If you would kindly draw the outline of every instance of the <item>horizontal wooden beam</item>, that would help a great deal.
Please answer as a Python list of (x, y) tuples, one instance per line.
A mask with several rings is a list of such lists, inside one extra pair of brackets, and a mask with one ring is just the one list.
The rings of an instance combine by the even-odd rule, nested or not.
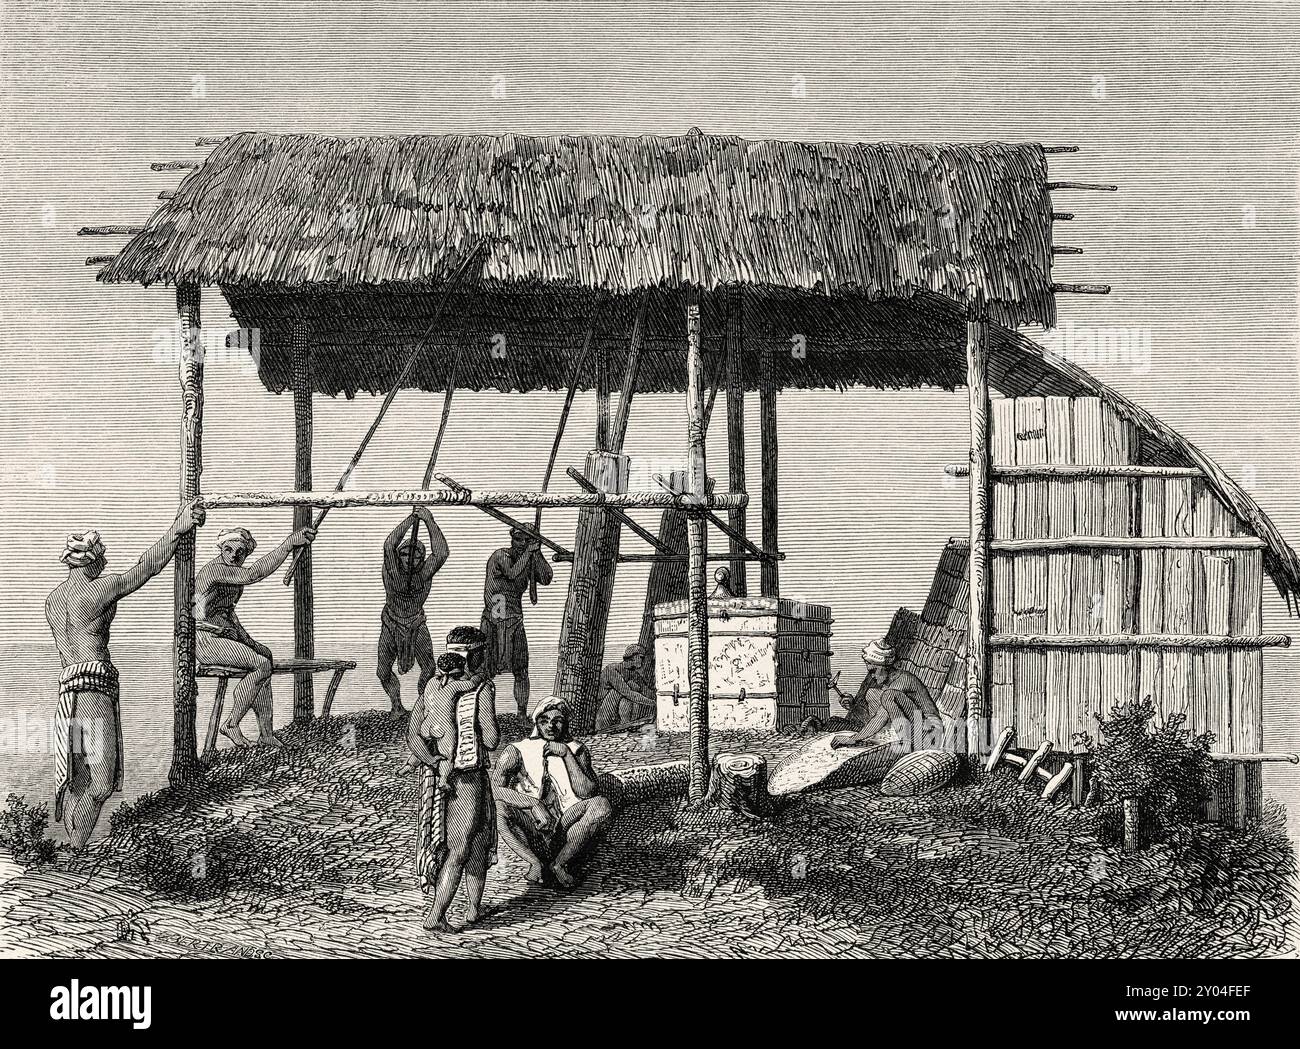
[(166, 162), (155, 162), (150, 165), (151, 170), (159, 172), (197, 169), (201, 166), (200, 162), (186, 161), (168, 161)]
[(1075, 218), (1075, 214), (1066, 212), (1057, 212), (1053, 211), (1051, 216), (1054, 221), (1070, 221)]
[[(652, 553), (650, 554), (620, 554), (618, 561), (622, 563), (688, 562), (688, 554), (662, 553)], [(723, 562), (728, 563), (736, 559), (730, 553), (707, 555), (706, 562)], [(768, 559), (745, 554), (740, 554), (739, 559), (747, 561), (759, 561)], [(572, 562), (572, 554), (565, 556), (556, 555), (553, 560), (557, 562)], [(783, 560), (785, 555), (780, 553), (776, 559)]]
[(1047, 183), (1046, 187), (1049, 192), (1059, 189), (1080, 190), (1108, 191), (1113, 192), (1118, 190), (1118, 186), (1114, 184), (1106, 184), (1064, 181)]
[(77, 232), (77, 236), (101, 236), (134, 235), (143, 231), (145, 227), (132, 225), (105, 225), (101, 226), (88, 226), (80, 228)]
[(748, 505), (748, 495), (744, 493), (716, 493), (700, 504), (689, 495), (672, 495), (665, 493), (633, 493), (618, 495), (602, 493), (562, 493), (510, 490), (396, 490), (366, 491), (345, 489), (340, 491), (268, 492), (259, 491), (209, 494), (202, 495), (202, 506), (209, 508), (265, 508), (281, 506), (308, 505), (320, 508), (442, 506), (488, 506), (500, 508), (575, 508), (598, 507), (676, 509), (695, 514), (704, 510), (723, 510)]
[(195, 145), (200, 147), (218, 145), (226, 140), (226, 136), (199, 136), (195, 141)]
[(1066, 146), (1043, 146), (1043, 153), (1048, 154), (1078, 153), (1081, 147), (1068, 145)]
[[(734, 540), (752, 556), (745, 560), (755, 559), (762, 561), (774, 561), (783, 559), (782, 555), (771, 554), (758, 547), (743, 534), (736, 530), (731, 528), (729, 524), (710, 511), (705, 510), (704, 516), (725, 535)], [(654, 479), (665, 492), (672, 493), (673, 489), (667, 480), (660, 474), (653, 474)]]
[(86, 266), (108, 263), (112, 261), (118, 257), (114, 254), (108, 255), (94, 255), (86, 258)]
[(1272, 635), (1241, 637), (1214, 635), (1135, 634), (1066, 635), (1039, 635), (993, 634), (990, 638), (990, 645), (999, 648), (1051, 649), (1068, 648), (1138, 648), (1161, 649), (1255, 649), (1267, 647), (1289, 647), (1292, 639), (1286, 635)]
[[(1199, 536), (1069, 536), (1065, 537), (992, 540), (990, 546), (994, 551), (1003, 553), (1079, 549), (1113, 549), (1124, 550), (1183, 549), (1219, 550), (1261, 549), (1266, 545), (1263, 540), (1253, 536), (1229, 536), (1221, 537)], [(950, 542), (959, 547), (968, 545), (968, 540), (963, 537), (954, 537)]]
[(1053, 282), (1050, 289), (1055, 293), (1096, 294), (1109, 294), (1112, 286), (1098, 283), (1061, 283)]
[(1211, 752), (1207, 755), (1211, 760), (1227, 762), (1244, 763), (1258, 763), (1281, 762), (1300, 764), (1300, 754), (1280, 752), (1269, 753), (1239, 752)]
[[(993, 478), (1054, 478), (1064, 480), (1071, 480), (1103, 477), (1164, 478), (1198, 478), (1204, 476), (1203, 471), (1195, 467), (1184, 467), (1124, 464), (1041, 464), (1037, 465), (1013, 465), (993, 466), (992, 473)], [(945, 467), (945, 473), (954, 476), (969, 476), (969, 466), (965, 464), (950, 464)]]
[[(624, 510), (617, 508), (608, 508), (609, 512), (619, 519), (626, 526), (656, 549), (668, 553), (674, 552), (653, 533), (646, 529), (633, 519)], [(566, 473), (587, 492), (593, 493), (600, 492), (599, 488), (584, 475), (572, 467), (566, 467)]]
[[(555, 551), (556, 559), (562, 556), (572, 557), (571, 551), (549, 539), (537, 529), (507, 514), (492, 506), (480, 505), (475, 507), (485, 514), (512, 528), (523, 532), (539, 543)], [(437, 473), (435, 477), (455, 493), (468, 493), (469, 489), (443, 474)]]
[(1076, 246), (1064, 246), (1052, 245), (1052, 255), (1080, 255), (1084, 253), (1084, 248)]

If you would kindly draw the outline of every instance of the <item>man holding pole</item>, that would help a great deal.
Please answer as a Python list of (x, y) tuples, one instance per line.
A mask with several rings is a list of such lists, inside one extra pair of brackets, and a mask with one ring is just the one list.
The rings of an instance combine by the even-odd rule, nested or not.
[(528, 644), (523, 622), (522, 595), (525, 590), (550, 584), (553, 577), (552, 569), (541, 553), (541, 544), (520, 528), (511, 528), (511, 546), (496, 550), (487, 561), (484, 590), (484, 608), (480, 626), (488, 640), (488, 673), (494, 677), (507, 670), (513, 675), (515, 704), (520, 717), (526, 717), (530, 693)]
[[(423, 696), (428, 681), (435, 675), (435, 657), (424, 610), (434, 576), (449, 557), (449, 548), (444, 536), (428, 508), (421, 506), (412, 511), (389, 535), (385, 541), (382, 574), (386, 597), (382, 612), (377, 654), (377, 676), (390, 699), (392, 713), (399, 714), (403, 711), (398, 673), (407, 673), (417, 661), (419, 666), (418, 694)], [(419, 522), (424, 523), (432, 545), (428, 552), (417, 536)]]

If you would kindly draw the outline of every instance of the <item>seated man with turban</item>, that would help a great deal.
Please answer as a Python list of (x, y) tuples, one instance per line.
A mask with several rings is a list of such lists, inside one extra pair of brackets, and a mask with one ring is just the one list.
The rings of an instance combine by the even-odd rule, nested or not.
[(656, 712), (655, 699), (651, 683), (645, 679), (645, 661), (643, 651), (639, 644), (631, 644), (625, 649), (621, 663), (604, 666), (599, 684), (596, 729), (602, 733), (655, 718)]
[(574, 867), (604, 836), (613, 820), (613, 808), (600, 789), (588, 749), (570, 738), (570, 712), (567, 703), (553, 698), (543, 702), (533, 714), (534, 727), (530, 737), (504, 746), (493, 775), (500, 834), (515, 852), (529, 864), (526, 880), (541, 884), (548, 868), (557, 883), (566, 889), (578, 883)]
[(180, 538), (204, 522), (204, 510), (192, 502), (184, 506), (165, 534), (124, 573), (106, 573), (107, 553), (98, 531), (86, 531), (69, 535), (60, 560), (68, 567), (68, 576), (47, 598), (45, 610), (62, 665), (55, 719), (55, 820), (62, 820), (74, 848), (80, 849), (89, 840), (106, 799), (123, 786), (122, 742), (118, 675), (109, 651), (109, 633), (120, 599), (139, 589), (171, 561)]
[(251, 639), (234, 610), (246, 586), (261, 581), (277, 570), (293, 548), (309, 544), (316, 536), (313, 528), (307, 527), (291, 533), (274, 550), (246, 566), (245, 561), (258, 544), (246, 528), (234, 528), (219, 533), (217, 540), (218, 556), (202, 567), (196, 575), (195, 592), (197, 658), (203, 664), (243, 669), (247, 671), (235, 689), (231, 707), (220, 730), (240, 748), (252, 745), (240, 730), (240, 722), (252, 708), (259, 728), (259, 745), (282, 746), (272, 727), (273, 708), (271, 687), (272, 655), (269, 648)]
[(915, 675), (895, 665), (895, 651), (883, 641), (872, 641), (860, 651), (867, 670), (857, 692), (850, 700), (845, 716), (830, 718), (824, 724), (812, 717), (804, 723), (805, 730), (824, 731), (852, 730), (835, 737), (831, 747), (851, 746), (874, 741), (889, 726), (904, 732), (907, 739), (916, 738), (916, 719), (925, 719), (936, 725), (940, 716), (928, 688)]

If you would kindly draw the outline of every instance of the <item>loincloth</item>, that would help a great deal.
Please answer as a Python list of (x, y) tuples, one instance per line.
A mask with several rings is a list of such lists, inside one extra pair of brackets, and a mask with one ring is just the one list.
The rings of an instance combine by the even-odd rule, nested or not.
[(509, 670), (521, 669), (528, 664), (528, 645), (522, 615), (495, 619), (485, 610), (481, 618), (481, 628), (488, 639), (488, 663), (494, 674)]
[(54, 818), (60, 821), (63, 817), (64, 795), (73, 777), (73, 754), (84, 751), (84, 732), (77, 733), (77, 700), (79, 693), (92, 692), (102, 694), (110, 699), (115, 718), (116, 742), (114, 792), (122, 791), (124, 766), (120, 706), (119, 676), (116, 668), (108, 661), (89, 661), (65, 667), (61, 672), (54, 724), (55, 801)]
[(391, 647), (399, 673), (406, 673), (411, 670), (416, 661), (416, 647), (421, 638), (427, 634), (426, 618), (423, 609), (410, 616), (402, 616), (393, 611), (386, 605), (381, 614), (381, 632), (379, 642), (380, 653)]

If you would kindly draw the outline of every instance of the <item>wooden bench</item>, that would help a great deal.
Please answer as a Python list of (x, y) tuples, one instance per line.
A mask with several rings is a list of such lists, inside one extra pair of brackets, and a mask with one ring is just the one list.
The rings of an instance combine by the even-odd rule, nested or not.
[[(274, 659), (272, 674), (313, 674), (323, 672), (332, 672), (332, 677), (327, 690), (321, 713), (321, 717), (328, 717), (337, 691), (345, 673), (356, 668), (356, 662), (348, 660), (329, 660), (296, 658)], [(216, 753), (219, 728), (225, 695), (230, 679), (245, 677), (248, 669), (215, 664), (199, 664), (196, 669), (196, 677), (213, 677), (218, 680), (201, 759), (205, 763), (210, 762)]]

